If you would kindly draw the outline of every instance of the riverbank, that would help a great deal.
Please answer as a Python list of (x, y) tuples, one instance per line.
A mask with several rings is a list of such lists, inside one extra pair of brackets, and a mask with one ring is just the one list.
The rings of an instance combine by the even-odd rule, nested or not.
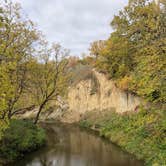
[(15, 120), (11, 120), (9, 128), (4, 132), (4, 135), (1, 141), (0, 142), (0, 164), (3, 165), (8, 164), (6, 163), (11, 163), (18, 159), (18, 158), (22, 158), (24, 155), (36, 150), (43, 146), (45, 143), (46, 137), (44, 129), (43, 129), (38, 126), (34, 125), (32, 121), (28, 120), (19, 120), (13, 119)]
[(80, 126), (90, 129), (99, 131), (100, 136), (107, 138), (114, 143), (118, 145), (123, 149), (128, 152), (134, 155), (139, 159), (145, 160), (145, 165), (163, 166), (166, 165), (166, 150), (165, 152), (166, 146), (166, 118), (164, 110), (158, 110), (154, 109), (148, 110), (142, 110), (138, 113), (131, 114), (127, 114), (120, 115), (112, 111), (107, 110), (101, 112), (97, 111), (87, 113), (84, 117), (80, 122)]

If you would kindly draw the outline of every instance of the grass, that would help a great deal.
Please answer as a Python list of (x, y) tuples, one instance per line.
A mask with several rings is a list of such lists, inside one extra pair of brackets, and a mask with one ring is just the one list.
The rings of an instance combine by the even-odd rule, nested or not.
[(97, 127), (98, 132), (99, 130), (100, 135), (109, 139), (113, 142), (117, 144), (130, 153), (135, 155), (139, 159), (145, 160), (145, 164), (151, 166), (149, 165), (158, 166), (166, 166), (166, 118), (164, 110), (155, 110), (157, 109), (146, 110), (142, 109), (139, 113), (131, 114), (120, 115), (112, 111), (105, 111), (104, 113), (96, 115), (96, 112), (87, 115), (85, 119), (80, 122), (81, 127), (93, 128)]
[(7, 162), (11, 162), (22, 156), (26, 153), (33, 151), (44, 145), (46, 136), (45, 133), (45, 131), (32, 123), (32, 121), (28, 120), (11, 120), (9, 128), (6, 130), (2, 139), (0, 142), (0, 158), (6, 161)]

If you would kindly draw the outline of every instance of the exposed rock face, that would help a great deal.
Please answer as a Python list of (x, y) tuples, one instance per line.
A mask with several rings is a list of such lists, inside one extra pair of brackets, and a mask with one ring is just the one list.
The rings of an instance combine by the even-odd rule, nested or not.
[[(62, 121), (63, 122), (71, 123), (79, 121), (83, 116), (86, 112), (95, 111), (99, 112), (100, 110), (101, 115), (106, 110), (114, 110), (119, 113), (122, 113), (132, 111), (138, 111), (139, 105), (143, 103), (143, 100), (142, 100), (138, 97), (131, 94), (123, 91), (116, 87), (113, 81), (112, 80), (108, 80), (104, 74), (99, 73), (95, 71), (92, 71), (92, 75), (86, 79), (79, 82), (76, 85), (69, 88), (68, 97), (67, 102), (65, 101), (60, 97), (58, 99), (58, 107), (52, 111), (45, 112), (41, 115), (40, 119), (44, 120), (47, 119), (58, 119)], [(23, 115), (20, 116), (23, 118), (31, 118), (35, 117), (36, 113), (37, 113), (38, 109), (28, 112)]]
[[(122, 113), (130, 111), (137, 111), (137, 110), (139, 106), (142, 102), (140, 98), (129, 93), (125, 92), (121, 90), (116, 87), (113, 81), (107, 79), (104, 74), (99, 73), (95, 71), (93, 71), (96, 78), (97, 82), (94, 86), (94, 80), (90, 79), (81, 81), (76, 85), (74, 87), (70, 87), (69, 91), (68, 96), (69, 111), (68, 112), (73, 121), (75, 120), (79, 120), (80, 116), (84, 114), (85, 112), (90, 111), (97, 110), (101, 111), (107, 109), (114, 109), (117, 113)], [(72, 120), (70, 118), (66, 118), (68, 119)]]

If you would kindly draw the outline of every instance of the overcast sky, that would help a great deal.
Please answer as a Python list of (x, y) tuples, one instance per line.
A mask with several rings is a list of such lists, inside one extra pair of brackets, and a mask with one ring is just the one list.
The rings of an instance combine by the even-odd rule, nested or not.
[(110, 22), (115, 14), (126, 5), (128, 0), (12, 0), (15, 2), (20, 2), (24, 11), (29, 17), (32, 20), (37, 23), (38, 27), (45, 35), (48, 41), (53, 42), (58, 42), (64, 47), (71, 50), (71, 55), (80, 55), (83, 53), (87, 53), (90, 43), (97, 40), (107, 39), (112, 31), (110, 25), (109, 27)]

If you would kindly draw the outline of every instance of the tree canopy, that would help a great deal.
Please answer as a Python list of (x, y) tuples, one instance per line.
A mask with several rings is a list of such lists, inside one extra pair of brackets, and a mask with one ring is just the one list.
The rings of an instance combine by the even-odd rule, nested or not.
[(34, 109), (34, 107), (39, 108), (39, 111), (36, 117), (35, 123), (37, 123), (40, 114), (43, 110), (46, 104), (48, 104), (51, 100), (55, 100), (58, 95), (64, 94), (65, 88), (67, 81), (67, 74), (66, 70), (67, 64), (67, 57), (69, 53), (66, 49), (63, 49), (60, 45), (55, 43), (50, 49), (49, 45), (40, 31), (38, 31), (34, 23), (22, 14), (20, 5), (17, 3), (13, 3), (10, 1), (5, 1), (0, 4), (0, 132), (5, 129), (8, 125), (8, 123), (13, 116), (21, 112), (28, 110)]
[(99, 70), (108, 74), (110, 78), (115, 80), (118, 86), (123, 89), (134, 93), (145, 98), (149, 101), (160, 102), (166, 102), (166, 85), (165, 81), (166, 75), (166, 13), (166, 6), (165, 1), (161, 1), (157, 5), (154, 1), (148, 0), (130, 0), (127, 6), (115, 16), (111, 23), (112, 28), (113, 26), (114, 32), (110, 36), (108, 40), (106, 40), (104, 46), (102, 43), (94, 52), (94, 46), (97, 42), (93, 43), (91, 49), (90, 48), (92, 54), (96, 56), (97, 55), (96, 66)]

